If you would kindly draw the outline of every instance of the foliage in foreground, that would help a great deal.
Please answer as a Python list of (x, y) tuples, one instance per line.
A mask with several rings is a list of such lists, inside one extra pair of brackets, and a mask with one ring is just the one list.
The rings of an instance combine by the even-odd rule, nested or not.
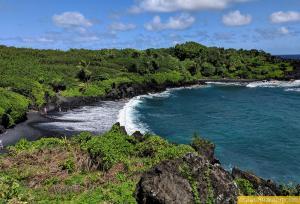
[[(140, 181), (141, 175), (159, 163), (166, 160), (179, 158), (189, 153), (193, 153), (199, 155), (206, 150), (198, 151), (200, 146), (204, 149), (204, 145), (212, 145), (196, 137), (191, 146), (189, 145), (183, 145), (171, 144), (159, 136), (149, 135), (139, 138), (127, 135), (118, 125), (114, 125), (110, 131), (100, 136), (95, 136), (85, 131), (69, 140), (65, 138), (44, 138), (34, 142), (30, 142), (22, 140), (13, 146), (9, 147), (9, 153), (5, 155), (0, 155), (0, 203), (87, 203), (91, 204), (95, 203), (136, 203), (134, 195), (137, 183)], [(194, 197), (197, 204), (200, 196), (197, 190), (197, 183), (191, 174), (191, 170), (184, 162), (179, 170), (182, 175), (187, 178), (191, 186)], [(245, 179), (234, 179), (235, 182), (238, 187), (240, 195), (257, 195), (256, 190), (251, 182)], [(299, 186), (280, 186), (280, 190), (283, 195), (299, 195)], [(213, 200), (213, 189), (208, 182), (211, 201)], [(209, 170), (205, 172), (205, 178), (208, 178)], [(196, 147), (197, 153), (192, 147)]]
[(113, 126), (112, 130), (101, 136), (94, 136), (89, 133), (82, 133), (70, 140), (55, 138), (46, 138), (33, 142), (22, 140), (14, 146), (10, 147), (8, 155), (0, 156), (0, 203), (12, 202), (47, 203), (59, 203), (63, 202), (78, 203), (136, 203), (134, 196), (134, 191), (142, 173), (148, 170), (154, 165), (164, 160), (177, 158), (195, 150), (190, 145), (181, 145), (171, 144), (158, 136), (148, 135), (140, 142), (133, 137), (126, 134), (117, 126)]

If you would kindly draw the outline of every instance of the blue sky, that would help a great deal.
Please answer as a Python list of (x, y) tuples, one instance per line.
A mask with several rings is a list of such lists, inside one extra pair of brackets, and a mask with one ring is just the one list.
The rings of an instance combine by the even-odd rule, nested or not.
[(188, 41), (195, 41), (205, 45), (229, 48), (260, 49), (276, 54), (295, 54), (300, 53), (300, 0), (294, 0), (25, 0), (0, 0), (0, 23), (1, 27), (0, 38), (0, 44), (21, 47), (29, 47), (47, 49), (57, 49), (84, 48), (90, 49), (111, 48), (124, 48), (129, 47), (141, 49), (173, 46), (177, 43)]

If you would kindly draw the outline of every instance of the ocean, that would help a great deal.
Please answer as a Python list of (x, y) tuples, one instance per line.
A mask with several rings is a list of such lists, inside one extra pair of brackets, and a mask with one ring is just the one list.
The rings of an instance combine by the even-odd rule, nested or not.
[(171, 142), (187, 144), (191, 142), (193, 135), (197, 134), (211, 141), (216, 144), (216, 156), (228, 170), (235, 166), (254, 173), (264, 178), (286, 183), (300, 183), (300, 81), (288, 82), (275, 82), (254, 82), (249, 84), (231, 83), (212, 83), (206, 86), (183, 89), (174, 89), (163, 93), (137, 97), (126, 104), (119, 116), (119, 120), (131, 133), (138, 129), (144, 132), (150, 132), (164, 137)]
[(189, 144), (195, 134), (207, 139), (216, 144), (216, 156), (221, 162), (223, 166), (229, 170), (235, 166), (244, 170), (250, 171), (264, 178), (284, 183), (300, 183), (300, 91), (300, 80), (292, 82), (281, 82), (277, 81), (267, 82), (237, 83), (211, 83), (207, 85), (184, 88), (171, 89), (162, 93), (152, 94), (136, 97), (130, 100), (100, 102), (93, 105), (80, 108), (65, 112), (48, 115), (52, 120), (30, 123), (30, 127), (41, 132), (34, 136), (31, 132), (18, 131), (7, 140), (7, 134), (0, 137), (6, 145), (13, 144), (22, 137), (32, 141), (44, 136), (47, 132), (52, 131), (46, 136), (57, 135), (64, 135), (68, 136), (83, 131), (89, 131), (97, 134), (101, 134), (108, 130), (118, 120), (130, 134), (139, 129), (143, 133), (148, 132), (162, 136), (171, 142)]

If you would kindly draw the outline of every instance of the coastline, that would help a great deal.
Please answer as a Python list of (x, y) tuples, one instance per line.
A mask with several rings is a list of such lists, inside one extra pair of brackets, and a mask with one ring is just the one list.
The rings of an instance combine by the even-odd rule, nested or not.
[[(35, 126), (36, 123), (41, 123), (46, 122), (53, 121), (53, 119), (43, 116), (40, 112), (30, 110), (27, 114), (27, 120), (24, 121), (18, 124), (13, 128), (11, 129), (7, 129), (5, 133), (0, 134), (0, 140), (1, 140), (4, 147), (15, 144), (16, 143), (23, 138), (25, 138), (25, 134), (27, 140), (32, 141), (36, 140), (41, 138), (41, 136), (45, 137), (58, 136), (56, 137), (63, 136), (56, 132), (49, 130), (44, 130), (40, 129)], [(0, 153), (4, 152), (6, 150), (0, 150)]]
[[(126, 99), (127, 101), (119, 112), (117, 122), (120, 122), (126, 128), (128, 132), (133, 133), (136, 131), (146, 132), (147, 128), (140, 127), (137, 125), (128, 124), (127, 117), (128, 119), (128, 111), (122, 114), (123, 109), (130, 108), (136, 104), (130, 104), (132, 100), (141, 98), (142, 97), (150, 97), (156, 94), (162, 94), (171, 91), (175, 89), (194, 88), (216, 83), (217, 84), (236, 83), (245, 85), (251, 83), (264, 83), (272, 79), (264, 81), (256, 79), (202, 79), (195, 82), (177, 85), (172, 84), (156, 86), (152, 85), (133, 85), (131, 86), (127, 84), (122, 85), (104, 97), (85, 97), (69, 98), (56, 102), (56, 105), (52, 103), (47, 104), (46, 107), (50, 107), (48, 112), (52, 114), (58, 113), (58, 109), (59, 107), (65, 112), (75, 109), (105, 101), (120, 101)], [(27, 114), (27, 120), (18, 124), (13, 129), (7, 129), (5, 133), (0, 134), (0, 138), (4, 146), (12, 145), (18, 142), (20, 139), (25, 138), (31, 141), (39, 139), (43, 137), (49, 137), (54, 136), (58, 137), (67, 136), (63, 132), (39, 128), (34, 124), (39, 123), (43, 123), (60, 121), (41, 114), (41, 112), (30, 110)], [(287, 81), (279, 81), (286, 83), (290, 83)], [(129, 123), (133, 123), (131, 120)]]
[[(120, 101), (125, 99), (129, 100), (137, 96), (163, 92), (170, 88), (181, 88), (198, 85), (201, 85), (203, 82), (194, 81), (196, 82), (185, 83), (183, 84), (164, 84), (160, 85), (150, 84), (130, 84), (122, 84), (117, 88), (113, 90), (103, 97), (76, 97), (68, 98), (58, 97), (55, 102), (50, 102), (44, 106), (48, 111), (49, 114), (59, 113), (60, 108), (63, 112), (67, 112), (74, 109), (79, 108), (84, 106), (93, 105), (100, 102), (109, 101)], [(31, 141), (39, 139), (43, 137), (49, 137), (54, 136), (58, 137), (67, 136), (60, 132), (42, 129), (34, 125), (37, 123), (41, 123), (52, 122), (56, 120), (47, 116), (42, 114), (42, 111), (30, 110), (26, 114), (28, 118), (24, 121), (15, 125), (15, 127), (6, 130), (4, 133), (0, 134), (0, 139), (4, 147), (4, 150), (0, 150), (0, 153), (5, 151), (5, 147), (16, 144), (20, 139), (25, 138)]]
[[(35, 126), (36, 123), (40, 123), (52, 121), (58, 121), (58, 120), (41, 115), (37, 112), (32, 111), (28, 113), (28, 120), (22, 123), (15, 127), (15, 132), (13, 131), (7, 132), (7, 136), (15, 136), (19, 134), (17, 133), (21, 133), (23, 134), (26, 132), (31, 135), (34, 136), (29, 139), (30, 140), (37, 140), (43, 137), (53, 136), (60, 137), (64, 136), (63, 134), (57, 135), (59, 134), (52, 131), (41, 130)], [(187, 86), (172, 88), (168, 88), (164, 91), (162, 92), (150, 93), (133, 97), (129, 100), (126, 100), (126, 102), (123, 108), (128, 104), (133, 101), (137, 98), (138, 99), (144, 97), (165, 97), (169, 95), (164, 93), (166, 93), (171, 92), (175, 90), (182, 89), (200, 88), (203, 86), (209, 85), (209, 82), (213, 83), (219, 84), (220, 81), (214, 81), (210, 80), (204, 84)], [(263, 83), (267, 84), (270, 83), (274, 83), (274, 81), (261, 81), (257, 80), (248, 82), (238, 80), (232, 81), (227, 81), (226, 82), (222, 81), (221, 84), (224, 83), (224, 84), (228, 83), (230, 84), (235, 82), (240, 85), (245, 86), (246, 84), (253, 83)], [(133, 132), (129, 131), (129, 135), (130, 135), (135, 131), (139, 131), (141, 130), (135, 128), (134, 127)], [(276, 81), (282, 83), (289, 84), (292, 82), (284, 81)], [(42, 135), (40, 136), (36, 136), (31, 134), (34, 133), (34, 134), (38, 133)], [(121, 124), (121, 125), (126, 127), (126, 124)], [(0, 153), (5, 153), (5, 151), (0, 151)], [(119, 115), (122, 114), (120, 110)], [(2, 138), (0, 134), (0, 136), (0, 141)], [(296, 82), (300, 82), (298, 79)], [(130, 104), (134, 106), (136, 104)], [(229, 171), (227, 168), (224, 169)], [(65, 120), (61, 120), (59, 121), (63, 121)], [(119, 119), (118, 122), (120, 122)], [(252, 87), (247, 87), (250, 88)], [(267, 177), (262, 177), (265, 178)]]

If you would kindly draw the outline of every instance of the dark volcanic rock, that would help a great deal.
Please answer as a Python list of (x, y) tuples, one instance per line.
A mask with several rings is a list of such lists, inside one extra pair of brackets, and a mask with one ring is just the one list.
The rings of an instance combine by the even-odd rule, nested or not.
[(137, 141), (142, 142), (145, 140), (145, 136), (139, 131), (135, 131), (132, 135)]
[(4, 126), (0, 125), (0, 134), (1, 134), (6, 132), (6, 128), (5, 130)]
[(119, 122), (118, 122), (114, 124), (113, 127), (117, 127), (120, 131), (122, 133), (125, 135), (127, 135), (127, 132), (124, 126), (121, 126)]
[(291, 63), (294, 68), (294, 70), (292, 72), (286, 73), (285, 80), (291, 80), (300, 79), (300, 60), (285, 60)]
[(142, 176), (140, 181), (137, 186), (136, 193), (136, 198), (138, 203), (145, 204), (151, 203), (164, 204), (173, 203), (171, 204), (205, 203), (209, 201), (212, 201), (217, 204), (236, 203), (236, 201), (238, 190), (231, 175), (217, 164), (213, 166), (206, 158), (198, 156), (194, 154), (189, 154), (184, 157), (176, 160), (165, 161), (153, 168)]
[(237, 168), (233, 168), (232, 172), (232, 176), (236, 179), (239, 178), (248, 180), (253, 186), (257, 193), (257, 195), (266, 196), (270, 196), (281, 195), (280, 190), (276, 184), (270, 180), (265, 180), (251, 173), (243, 171)]
[(209, 141), (199, 137), (198, 137), (194, 139), (191, 145), (200, 155), (202, 155), (208, 159), (212, 164), (219, 163), (220, 163), (219, 160), (216, 159), (214, 155), (215, 149), (215, 145)]

